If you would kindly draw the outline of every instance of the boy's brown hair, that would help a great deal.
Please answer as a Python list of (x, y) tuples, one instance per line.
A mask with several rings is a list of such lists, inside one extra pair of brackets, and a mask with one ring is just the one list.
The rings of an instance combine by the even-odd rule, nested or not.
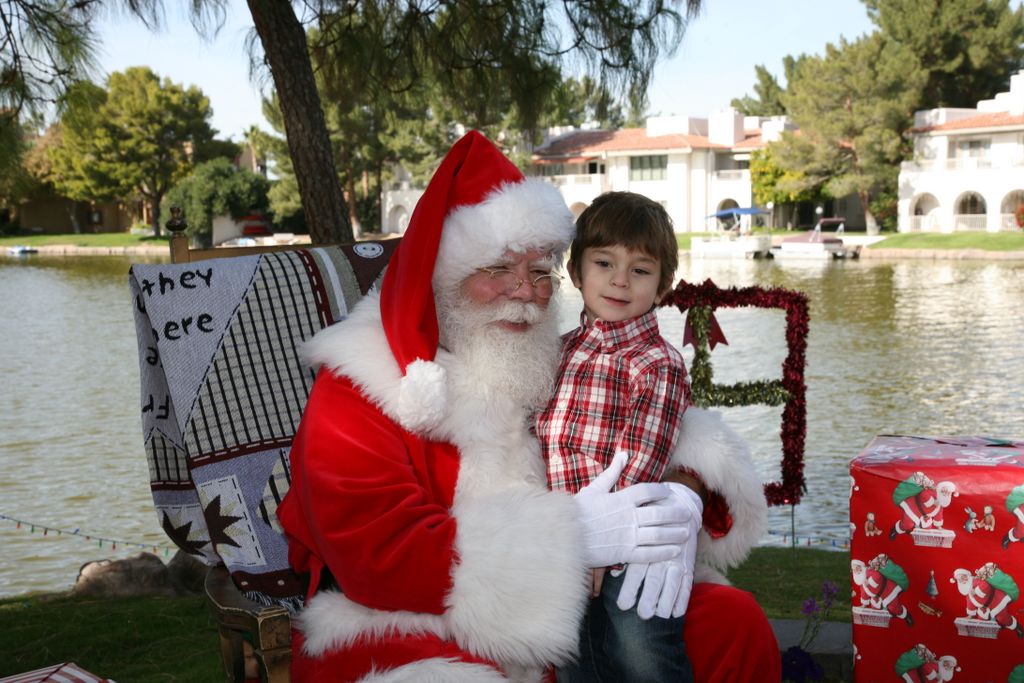
[(569, 266), (577, 277), (581, 277), (581, 261), (585, 249), (620, 245), (632, 250), (638, 251), (658, 260), (660, 268), (659, 285), (659, 296), (670, 290), (678, 264), (678, 247), (671, 218), (662, 205), (645, 196), (630, 192), (607, 192), (597, 197), (576, 219), (576, 234), (571, 244)]

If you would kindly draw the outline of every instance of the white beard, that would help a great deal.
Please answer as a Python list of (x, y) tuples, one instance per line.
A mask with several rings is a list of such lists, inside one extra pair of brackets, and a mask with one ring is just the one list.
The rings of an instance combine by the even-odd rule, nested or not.
[[(530, 409), (538, 409), (546, 405), (552, 393), (561, 347), (557, 326), (558, 320), (556, 298), (552, 297), (546, 309), (535, 304), (509, 301), (492, 304), (477, 304), (470, 301), (456, 289), (437, 293), (437, 313), (441, 345), (460, 359), (461, 364), (468, 369), (481, 398), (491, 400), (500, 397), (512, 400), (513, 404)], [(500, 321), (530, 323), (525, 331), (512, 331), (495, 324)]]

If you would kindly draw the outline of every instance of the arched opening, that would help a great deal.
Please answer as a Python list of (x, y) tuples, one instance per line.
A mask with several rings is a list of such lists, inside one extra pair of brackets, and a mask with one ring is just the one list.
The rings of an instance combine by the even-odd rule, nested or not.
[(979, 193), (971, 191), (963, 194), (956, 201), (956, 211), (954, 217), (954, 230), (985, 230), (987, 206), (984, 197)]
[(911, 205), (911, 210), (910, 231), (932, 231), (940, 229), (938, 222), (940, 205), (938, 199), (933, 195), (929, 193), (923, 193), (913, 198)]
[(1000, 213), (1001, 213), (1000, 230), (1016, 230), (1024, 228), (1024, 190), (1019, 190), (1010, 191), (1002, 201)]
[[(731, 230), (739, 223), (739, 217), (734, 214), (717, 217), (716, 224), (716, 228), (720, 230)], [(720, 212), (724, 210), (740, 208), (739, 204), (735, 199), (728, 198), (719, 202), (716, 212)]]
[(403, 234), (408, 225), (409, 217), (409, 213), (405, 207), (401, 205), (396, 205), (389, 210), (388, 215), (388, 219), (385, 233), (394, 233)]
[(575, 202), (569, 207), (572, 214), (574, 218), (578, 218), (587, 207), (588, 205), (582, 202)]

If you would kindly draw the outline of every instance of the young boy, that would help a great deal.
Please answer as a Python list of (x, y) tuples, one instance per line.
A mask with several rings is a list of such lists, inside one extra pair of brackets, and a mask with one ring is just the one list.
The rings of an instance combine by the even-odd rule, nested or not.
[[(690, 401), (683, 358), (659, 333), (654, 306), (670, 289), (678, 262), (678, 249), (671, 220), (661, 205), (639, 194), (615, 191), (601, 195), (578, 217), (568, 265), (570, 278), (583, 295), (581, 326), (565, 336), (554, 396), (537, 419), (537, 431), (547, 465), (548, 486), (575, 494), (608, 466), (616, 452), (625, 451), (629, 457), (615, 488), (662, 480), (678, 438), (682, 415)], [(683, 618), (641, 618), (636, 609), (621, 611), (616, 603), (624, 578), (621, 571), (594, 570), (593, 599), (582, 626), (579, 663), (558, 670), (558, 683), (602, 681), (693, 681), (693, 676), (682, 639)], [(695, 495), (697, 514), (702, 505)]]

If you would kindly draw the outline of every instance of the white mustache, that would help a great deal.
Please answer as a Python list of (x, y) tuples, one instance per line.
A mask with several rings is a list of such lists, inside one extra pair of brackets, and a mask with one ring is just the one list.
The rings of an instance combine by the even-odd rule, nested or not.
[(544, 315), (544, 310), (536, 304), (527, 302), (505, 301), (495, 306), (490, 316), (490, 322), (502, 322), (535, 324), (541, 321)]

